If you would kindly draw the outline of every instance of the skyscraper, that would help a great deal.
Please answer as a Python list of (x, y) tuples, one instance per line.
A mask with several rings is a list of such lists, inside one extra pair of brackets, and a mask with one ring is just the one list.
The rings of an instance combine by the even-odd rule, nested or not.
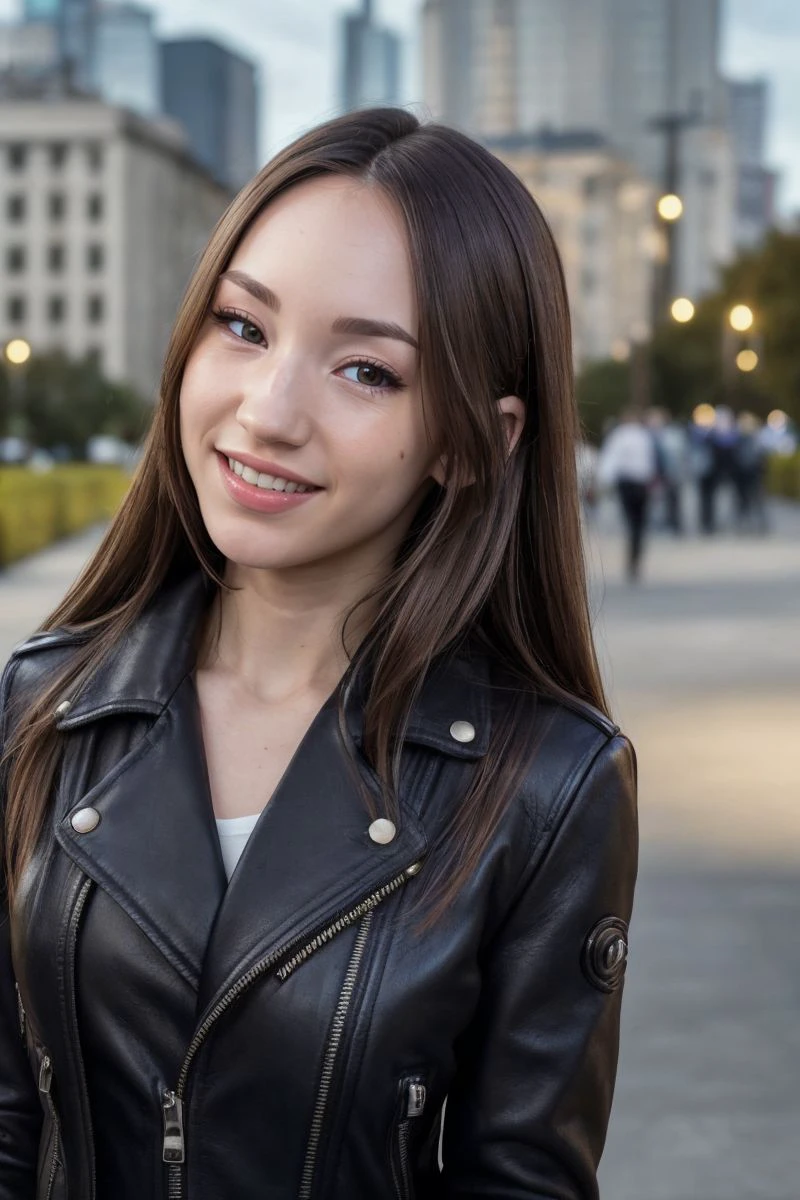
[(358, 12), (345, 14), (342, 19), (343, 52), (342, 59), (341, 104), (346, 111), (373, 104), (398, 104), (400, 100), (400, 37), (380, 24), (374, 18), (372, 0), (362, 0), (362, 9)]
[(737, 81), (728, 83), (729, 120), (736, 162), (736, 244), (741, 247), (750, 247), (758, 243), (774, 220), (775, 193), (778, 175), (765, 164), (765, 140), (768, 99), (768, 83), (763, 78), (749, 81)]
[(594, 131), (657, 186), (665, 187), (669, 173), (667, 140), (657, 123), (665, 117), (694, 118), (677, 139), (677, 171), (686, 212), (676, 236), (676, 285), (691, 296), (715, 285), (717, 265), (731, 256), (734, 177), (733, 156), (726, 114), (725, 89), (719, 72), (720, 0), (427, 0), (423, 12), (424, 98), (435, 115), (483, 138), (519, 133)]
[(54, 24), (58, 28), (59, 49), (62, 66), (71, 81), (76, 87), (89, 90), (92, 83), (95, 21), (97, 10), (97, 0), (25, 0), (24, 17), (25, 22), (46, 22)]
[(93, 79), (97, 91), (107, 102), (127, 108), (144, 116), (156, 116), (161, 110), (161, 75), (160, 48), (154, 28), (154, 15), (152, 10), (133, 3), (120, 3), (102, 6), (97, 16)]
[(250, 61), (207, 38), (188, 38), (162, 42), (162, 91), (164, 112), (178, 121), (187, 133), (193, 155), (220, 181), (233, 190), (237, 190), (253, 176), (257, 167), (257, 123), (258, 89), (256, 66)]

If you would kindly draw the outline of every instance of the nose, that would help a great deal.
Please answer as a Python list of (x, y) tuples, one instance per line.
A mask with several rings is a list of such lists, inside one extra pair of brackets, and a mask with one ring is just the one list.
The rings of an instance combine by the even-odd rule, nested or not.
[(302, 365), (287, 359), (273, 359), (257, 363), (242, 385), (242, 396), (236, 415), (238, 422), (254, 440), (266, 443), (279, 443), (298, 447), (308, 441), (311, 430), (311, 420), (306, 401), (309, 389), (302, 382)]

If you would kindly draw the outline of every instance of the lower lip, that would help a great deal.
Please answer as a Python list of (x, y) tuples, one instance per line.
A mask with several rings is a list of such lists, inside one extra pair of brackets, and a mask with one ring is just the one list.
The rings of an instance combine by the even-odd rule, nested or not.
[(261, 488), (245, 481), (231, 470), (225, 457), (218, 454), (221, 475), (225, 486), (229, 494), (236, 503), (248, 510), (263, 513), (282, 513), (299, 507), (312, 498), (322, 488), (314, 492), (296, 493), (287, 493)]

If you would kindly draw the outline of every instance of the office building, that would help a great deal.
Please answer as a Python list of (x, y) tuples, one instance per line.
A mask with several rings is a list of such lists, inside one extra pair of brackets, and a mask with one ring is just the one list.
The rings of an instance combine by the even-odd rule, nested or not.
[(257, 139), (258, 84), (256, 67), (252, 62), (210, 39), (193, 38), (162, 41), (162, 84), (163, 112), (177, 121), (186, 131), (191, 149), (198, 160), (225, 186), (238, 189), (252, 177), (258, 166)]
[(92, 85), (94, 53), (94, 40), (98, 0), (24, 0), (24, 19), (26, 23), (48, 22), (57, 28), (61, 64), (69, 80), (74, 87), (89, 91)]
[[(735, 162), (728, 123), (725, 87), (719, 73), (720, 0), (427, 0), (422, 14), (424, 97), (433, 114), (484, 139), (547, 130), (559, 133), (593, 129), (659, 189), (676, 179), (684, 204), (684, 216), (675, 237), (674, 283), (679, 291), (693, 297), (716, 285), (719, 266), (730, 259), (734, 245)], [(664, 116), (683, 118), (672, 145), (662, 127)]]
[(741, 248), (748, 248), (758, 244), (775, 221), (775, 197), (778, 175), (766, 165), (765, 141), (769, 94), (767, 81), (763, 79), (748, 81), (733, 81), (728, 83), (729, 121), (735, 156), (736, 182), (735, 242)]
[(127, 108), (146, 117), (154, 117), (162, 111), (160, 48), (154, 26), (153, 11), (134, 3), (105, 4), (97, 13), (93, 81), (97, 93), (109, 103)]
[(341, 19), (343, 46), (340, 97), (342, 108), (347, 111), (371, 105), (395, 105), (400, 103), (401, 81), (401, 40), (399, 36), (376, 21), (371, 0), (363, 0), (360, 11), (345, 14)]
[(89, 354), (97, 358), (108, 377), (131, 384), (147, 397), (154, 397), (170, 328), (181, 296), (197, 258), (230, 196), (188, 153), (181, 132), (170, 123), (149, 122), (96, 100), (83, 97), (54, 101), (22, 99), (0, 101), (0, 344), (17, 335), (28, 339), (35, 353), (61, 349), (77, 359)]
[(572, 315), (574, 352), (577, 365), (588, 360), (627, 355), (632, 343), (647, 337), (653, 263), (658, 248), (654, 246), (651, 213), (657, 190), (595, 133), (569, 133), (515, 134), (486, 139), (489, 148), (519, 176), (537, 200), (552, 229), (561, 253)]
[(43, 81), (59, 73), (60, 52), (57, 28), (47, 21), (27, 24), (0, 23), (0, 94), (16, 92), (21, 87), (34, 85), (39, 91)]

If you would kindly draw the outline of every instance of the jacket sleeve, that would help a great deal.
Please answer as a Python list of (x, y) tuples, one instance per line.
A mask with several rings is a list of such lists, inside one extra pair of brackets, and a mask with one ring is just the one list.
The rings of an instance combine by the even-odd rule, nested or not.
[(5, 795), (5, 770), (2, 763), (10, 682), (14, 667), (13, 663), (5, 669), (0, 687), (0, 851), (3, 863), (0, 890), (0, 1200), (33, 1200), (36, 1188), (36, 1169), (42, 1114), (35, 1082), (21, 1035), (18, 1004), (11, 958), (9, 919), (6, 888), (4, 843)]
[(600, 749), (581, 782), (544, 829), (537, 830), (533, 854), (518, 901), (486, 953), (479, 1009), (457, 1048), (457, 1073), (446, 1104), (442, 1149), (441, 1195), (449, 1200), (477, 1197), (507, 1200), (598, 1200), (596, 1171), (605, 1141), (617, 1066), (622, 979), (637, 863), (636, 771), (633, 750), (625, 738), (617, 735)]

